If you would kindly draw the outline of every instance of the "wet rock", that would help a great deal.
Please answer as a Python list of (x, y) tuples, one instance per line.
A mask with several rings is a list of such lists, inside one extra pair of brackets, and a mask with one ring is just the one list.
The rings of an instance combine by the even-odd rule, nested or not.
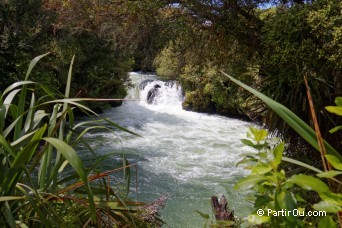
[(147, 97), (147, 102), (148, 104), (152, 104), (155, 98), (158, 96), (159, 92), (159, 88), (160, 88), (162, 87), (158, 84), (157, 84), (148, 92)]
[(215, 214), (215, 218), (218, 220), (223, 220), (234, 221), (234, 211), (230, 211), (228, 208), (228, 204), (226, 199), (225, 196), (222, 195), (221, 199), (220, 197), (220, 202), (219, 202), (217, 197), (216, 196), (212, 196), (211, 198), (211, 202), (213, 210)]
[(140, 90), (144, 90), (146, 86), (154, 81), (153, 79), (147, 79), (143, 81), (139, 84), (139, 88)]

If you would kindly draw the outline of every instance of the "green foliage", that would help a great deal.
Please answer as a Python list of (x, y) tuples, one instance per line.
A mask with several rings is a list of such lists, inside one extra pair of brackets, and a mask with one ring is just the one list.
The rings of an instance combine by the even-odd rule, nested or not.
[[(328, 140), (336, 149), (340, 149), (340, 142), (341, 138), (336, 135), (329, 134), (329, 129), (333, 127), (337, 121), (336, 117), (331, 115), (325, 111), (324, 107), (332, 103), (333, 97), (339, 96), (341, 89), (341, 76), (340, 67), (341, 63), (340, 42), (341, 38), (339, 31), (341, 27), (340, 13), (341, 7), (340, 1), (329, 1), (321, 0), (316, 1), (311, 4), (297, 4), (291, 7), (283, 9), (279, 9), (276, 13), (269, 16), (264, 19), (265, 24), (262, 29), (261, 41), (262, 47), (262, 55), (260, 59), (260, 81), (259, 85), (260, 91), (276, 101), (280, 102), (288, 108), (307, 123), (311, 123), (310, 111), (304, 81), (304, 74), (308, 77), (311, 96), (313, 97), (315, 109), (321, 111), (316, 113), (318, 121), (323, 137)], [(289, 126), (284, 124), (281, 118), (272, 111), (268, 110), (264, 118), (267, 125), (271, 131), (276, 131), (288, 140), (293, 145), (303, 144)]]
[[(295, 114), (283, 105), (268, 97), (264, 94), (252, 88), (230, 76), (222, 72), (225, 75), (231, 80), (245, 89), (260, 99), (268, 105), (270, 109), (271, 109), (286, 123), (295, 131), (306, 141), (317, 150), (319, 151), (319, 148), (315, 131), (307, 124)], [(328, 154), (330, 154), (340, 158), (342, 157), (342, 155), (338, 153), (335, 148), (331, 146), (328, 142), (324, 141), (325, 146)]]
[[(14, 82), (23, 80), (22, 76), (26, 72), (27, 61), (40, 53), (52, 52), (49, 56), (49, 63), (43, 63), (36, 67), (35, 74), (31, 75), (31, 81), (42, 82), (53, 90), (64, 93), (67, 71), (67, 67), (73, 54), (77, 53), (78, 57), (74, 65), (74, 78), (70, 93), (73, 96), (99, 98), (121, 98), (125, 97), (126, 93), (124, 84), (128, 81), (128, 77), (127, 72), (132, 69), (133, 61), (130, 53), (118, 48), (119, 45), (117, 39), (112, 37), (108, 38), (99, 33), (90, 29), (91, 23), (76, 32), (71, 24), (84, 23), (84, 21), (69, 21), (65, 24), (60, 24), (63, 16), (65, 20), (67, 16), (59, 14), (77, 14), (69, 10), (70, 5), (65, 4), (66, 9), (59, 11), (56, 10), (60, 4), (53, 1), (44, 2), (36, 0), (30, 1), (19, 1), (10, 0), (1, 4), (0, 25), (0, 73), (7, 79), (0, 82), (0, 90), (3, 90)], [(96, 110), (100, 110), (110, 104), (98, 103), (87, 104)], [(42, 88), (37, 88), (36, 94), (40, 97), (45, 94)], [(120, 104), (120, 102), (111, 102), (112, 106)], [(91, 14), (93, 13), (90, 9), (87, 13)], [(111, 26), (112, 30), (119, 29)], [(120, 24), (113, 23), (117, 26)]]
[[(340, 217), (339, 213), (342, 209), (342, 196), (340, 187), (342, 182), (335, 177), (341, 174), (342, 166), (342, 162), (341, 155), (332, 147), (328, 143), (324, 141), (328, 154), (323, 155), (330, 165), (324, 172), (316, 168), (302, 162), (296, 160), (283, 157), (284, 149), (284, 143), (275, 144), (267, 138), (267, 131), (263, 130), (259, 130), (251, 127), (248, 135), (249, 139), (242, 140), (243, 143), (255, 149), (257, 153), (249, 154), (238, 164), (245, 164), (246, 168), (251, 170), (250, 175), (240, 180), (235, 186), (236, 189), (252, 189), (255, 193), (253, 200), (255, 209), (248, 218), (248, 221), (253, 224), (258, 224), (267, 223), (273, 226), (291, 226), (304, 227), (311, 226), (315, 219), (311, 217), (314, 210), (322, 212), (319, 216), (326, 216), (315, 226), (324, 227), (336, 226), (332, 216), (326, 213), (337, 213), (338, 220), (340, 223)], [(299, 134), (321, 153), (323, 153), (318, 146), (318, 139), (313, 136), (315, 132), (297, 116), (292, 112), (282, 105), (263, 94), (242, 83), (228, 75), (224, 74), (231, 80), (247, 90), (262, 100)], [(317, 176), (302, 174), (288, 175), (280, 168), (281, 160), (289, 162), (317, 172)], [(300, 194), (304, 191), (312, 191), (320, 197), (320, 201), (313, 203), (305, 200), (305, 197)], [(340, 105), (340, 98), (336, 98), (336, 104)], [(319, 178), (327, 179), (328, 184)], [(311, 213), (305, 213), (308, 209)], [(332, 110), (336, 111), (333, 107)]]
[[(333, 220), (333, 215), (323, 214), (318, 217), (312, 217), (307, 211), (324, 211), (327, 213), (334, 213), (339, 212), (342, 208), (342, 194), (338, 193), (333, 193), (328, 185), (317, 177), (304, 174), (298, 174), (288, 177), (280, 165), (283, 157), (285, 143), (274, 139), (267, 138), (267, 131), (263, 129), (258, 129), (251, 127), (247, 139), (241, 140), (244, 144), (253, 148), (256, 151), (247, 155), (238, 165), (242, 164), (251, 171), (250, 175), (238, 181), (234, 188), (238, 190), (253, 190), (253, 195), (254, 209), (251, 215), (248, 216), (248, 222), (252, 224), (267, 224), (272, 227), (285, 226), (305, 227), (314, 225), (321, 227), (326, 227), (327, 224), (336, 224)], [(320, 196), (321, 201), (313, 205), (304, 200), (306, 194), (303, 190), (316, 192)], [(336, 170), (334, 171), (320, 172), (317, 176), (321, 178), (332, 178), (341, 172)], [(338, 160), (334, 164), (341, 165), (341, 161), (332, 155), (326, 155), (330, 162), (331, 158)], [(299, 192), (296, 186), (302, 188)], [(336, 180), (340, 185), (340, 182)], [(322, 220), (318, 223), (321, 218)]]
[[(97, 125), (100, 121), (105, 122), (116, 128), (131, 133), (132, 132), (113, 123), (109, 120), (100, 120), (88, 121), (75, 124), (74, 119), (73, 109), (78, 108), (91, 114), (98, 115), (79, 102), (91, 99), (70, 99), (71, 80), (74, 58), (73, 58), (69, 68), (64, 99), (55, 99), (45, 86), (28, 80), (32, 74), (32, 70), (38, 60), (46, 55), (41, 55), (31, 61), (24, 81), (14, 83), (0, 93), (0, 159), (1, 163), (0, 182), (0, 226), (7, 226), (16, 227), (16, 223), (24, 227), (64, 227), (68, 226), (77, 227), (89, 224), (97, 224), (101, 226), (147, 226), (161, 222), (157, 215), (152, 213), (148, 215), (156, 219), (152, 222), (138, 216), (143, 204), (126, 200), (129, 192), (130, 174), (130, 164), (124, 159), (122, 168), (101, 173), (97, 173), (102, 160), (108, 158), (111, 154), (97, 156), (89, 145), (82, 140), (82, 136), (89, 131), (101, 127)], [(121, 199), (115, 187), (110, 182), (109, 174), (124, 169), (127, 190)], [(80, 156), (74, 148), (78, 143), (84, 143), (94, 158), (94, 162), (90, 167), (86, 167)], [(40, 87), (46, 94), (48, 98), (42, 99), (36, 96), (36, 87)], [(106, 126), (106, 130), (114, 131)], [(53, 112), (47, 112), (51, 107)]]
[[(239, 117), (243, 116), (243, 108), (246, 107), (246, 102), (242, 97), (241, 90), (224, 77), (219, 74), (218, 70), (220, 63), (216, 59), (214, 50), (211, 52), (209, 51), (205, 53), (201, 50), (182, 47), (186, 45), (185, 41), (180, 41), (175, 43), (170, 43), (168, 47), (163, 50), (155, 60), (155, 64), (158, 75), (167, 79), (178, 79), (181, 83), (183, 88), (186, 92), (185, 100), (182, 107), (187, 110), (191, 110), (201, 112), (218, 113), (231, 116)], [(246, 74), (244, 78), (251, 78), (251, 75)]]

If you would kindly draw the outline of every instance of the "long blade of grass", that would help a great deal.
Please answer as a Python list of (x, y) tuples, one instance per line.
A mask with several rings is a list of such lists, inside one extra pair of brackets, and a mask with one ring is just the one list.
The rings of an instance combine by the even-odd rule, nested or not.
[(35, 98), (35, 94), (33, 92), (32, 94), (31, 101), (27, 115), (25, 122), (23, 132), (24, 130), (23, 134), (26, 134), (24, 133), (29, 132), (33, 125), (34, 114), (33, 116), (33, 114), (35, 110), (34, 108), (36, 100)]
[(32, 60), (31, 61), (28, 68), (25, 78), (25, 82), (27, 80), (32, 70), (39, 60), (49, 54), (49, 52), (44, 54), (43, 54), (36, 57)]
[(69, 163), (75, 170), (83, 181), (87, 189), (88, 198), (90, 207), (90, 211), (92, 212), (92, 216), (95, 216), (95, 207), (93, 199), (93, 194), (92, 194), (88, 180), (84, 166), (82, 161), (74, 149), (67, 144), (63, 141), (55, 138), (44, 138), (44, 140), (53, 145), (65, 158)]
[(0, 202), (3, 201), (20, 200), (26, 198), (23, 196), (1, 196), (0, 198)]
[[(232, 81), (242, 87), (256, 96), (263, 101), (276, 113), (288, 124), (305, 140), (317, 150), (319, 151), (319, 146), (317, 140), (315, 131), (307, 124), (291, 111), (283, 105), (275, 101), (263, 94), (256, 90), (241, 82), (229, 75), (221, 71), (221, 73), (228, 77)], [(342, 156), (328, 143), (324, 140), (324, 144), (327, 150), (327, 153), (335, 156), (342, 160)]]
[[(41, 189), (46, 189), (46, 181), (50, 175), (49, 176), (49, 171), (51, 163), (52, 153), (53, 148), (52, 145), (48, 145), (47, 151), (44, 154), (41, 160), (41, 161), (38, 173), (38, 177), (39, 185)], [(60, 104), (55, 104), (57, 105), (54, 105), (52, 113), (49, 122), (48, 133), (48, 137), (52, 137), (52, 133), (54, 132), (56, 126), (58, 111)]]
[(142, 136), (134, 132), (129, 130), (126, 128), (122, 127), (114, 122), (106, 118), (107, 119), (102, 119), (105, 121), (110, 125), (118, 129), (133, 135), (140, 137), (142, 137)]
[(98, 116), (98, 114), (87, 107), (79, 103), (77, 103), (77, 101), (81, 101), (85, 99), (57, 99), (59, 100), (48, 101), (44, 103), (40, 104), (42, 105), (58, 103), (65, 103), (73, 105), (81, 109), (82, 110), (88, 111), (90, 113), (96, 116)]
[(18, 89), (11, 91), (6, 97), (3, 103), (4, 107), (5, 105), (6, 111), (3, 118), (4, 118), (3, 121), (6, 117), (8, 112), (9, 107), (11, 104), (14, 98), (19, 91), (21, 91), (21, 89)]
[(32, 155), (35, 153), (39, 143), (41, 139), (44, 134), (47, 127), (45, 124), (44, 126), (37, 131), (30, 142), (23, 148), (15, 158), (11, 166), (9, 171), (12, 172), (12, 175), (6, 175), (6, 176), (2, 185), (2, 189), (4, 190), (4, 195), (9, 195), (15, 187), (16, 184), (23, 172), (23, 167), (27, 164), (28, 164), (31, 159)]
[[(24, 84), (21, 91), (18, 104), (18, 116), (19, 116), (23, 113), (25, 108), (25, 103), (27, 90), (27, 86), (28, 85)], [(41, 55), (36, 57), (31, 61), (27, 72), (25, 77), (25, 81), (27, 81), (30, 74), (33, 68), (39, 60), (48, 54), (48, 53)], [(15, 140), (19, 138), (22, 128), (23, 117), (20, 117), (15, 127), (13, 139)]]
[(33, 84), (37, 84), (35, 82), (31, 81), (22, 81), (14, 83), (5, 89), (1, 96), (1, 99), (0, 100), (3, 100), (4, 96), (9, 92), (15, 88), (23, 85)]
[[(65, 98), (68, 99), (70, 95), (71, 82), (72, 72), (73, 65), (75, 57), (75, 55), (73, 55), (70, 65), (68, 73), (67, 81), (66, 85), (65, 94)], [(63, 139), (64, 135), (65, 119), (62, 120), (59, 131), (59, 139)], [(63, 104), (63, 108), (62, 112), (65, 113), (68, 107), (68, 103), (66, 102), (64, 102)]]
[(5, 219), (7, 223), (6, 225), (8, 225), (10, 227), (16, 227), (15, 218), (14, 220), (13, 214), (14, 214), (11, 210), (11, 208), (8, 203), (8, 201), (5, 201), (4, 204), (3, 211), (0, 212), (2, 212)]
[(31, 132), (24, 135), (15, 141), (11, 143), (11, 146), (16, 149), (17, 149), (24, 146), (25, 145), (26, 145), (29, 140), (37, 131), (38, 130), (35, 130)]
[(307, 164), (303, 162), (299, 161), (298, 160), (286, 157), (282, 157), (282, 160), (290, 163), (295, 164), (299, 166), (303, 167), (318, 173), (323, 173), (323, 171), (319, 169), (318, 169), (315, 167)]
[(4, 137), (0, 134), (0, 145), (5, 149), (8, 154), (10, 154), (14, 159), (16, 156), (16, 154), (12, 147)]

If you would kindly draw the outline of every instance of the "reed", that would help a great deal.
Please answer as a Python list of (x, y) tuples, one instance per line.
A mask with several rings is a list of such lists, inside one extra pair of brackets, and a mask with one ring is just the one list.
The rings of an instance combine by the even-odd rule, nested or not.
[[(65, 227), (69, 225), (79, 227), (91, 224), (98, 226), (144, 226), (150, 223), (140, 219), (136, 215), (143, 203), (126, 200), (120, 198), (111, 183), (110, 174), (119, 170), (124, 170), (128, 190), (130, 183), (130, 170), (131, 166), (126, 159), (123, 159), (123, 167), (102, 173), (96, 171), (102, 160), (108, 158), (111, 154), (98, 156), (81, 137), (89, 131), (99, 128), (114, 131), (108, 127), (103, 127), (102, 123), (133, 134), (138, 135), (114, 123), (108, 119), (95, 119), (75, 124), (74, 119), (73, 109), (77, 108), (96, 117), (96, 113), (80, 103), (85, 100), (97, 101), (102, 99), (75, 99), (69, 98), (72, 75), (73, 57), (69, 69), (66, 88), (64, 96), (53, 94), (45, 85), (28, 80), (34, 67), (48, 53), (34, 58), (29, 65), (24, 81), (17, 82), (11, 85), (0, 94), (0, 227), (17, 227)], [(86, 168), (80, 156), (74, 148), (78, 143), (84, 143), (94, 157), (94, 164), (90, 167)], [(42, 88), (46, 93), (44, 97), (37, 98), (35, 92), (36, 87)], [(65, 172), (68, 165), (72, 172)], [(96, 180), (99, 184), (90, 184)], [(127, 189), (125, 198), (129, 195)]]

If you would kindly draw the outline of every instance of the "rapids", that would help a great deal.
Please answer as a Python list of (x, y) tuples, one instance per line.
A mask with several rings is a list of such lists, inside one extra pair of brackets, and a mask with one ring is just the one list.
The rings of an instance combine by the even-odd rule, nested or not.
[[(132, 83), (136, 85), (130, 90), (125, 102), (119, 107), (110, 109), (101, 116), (109, 118), (120, 125), (143, 136), (139, 137), (123, 132), (102, 132), (90, 133), (86, 135), (92, 146), (101, 154), (116, 151), (122, 154), (132, 163), (138, 162), (138, 192), (132, 192), (131, 197), (146, 202), (152, 201), (163, 194), (168, 194), (169, 198), (165, 207), (161, 212), (163, 220), (171, 227), (203, 227), (205, 220), (195, 211), (197, 210), (211, 215), (210, 196), (222, 194), (226, 196), (230, 209), (234, 209), (235, 215), (241, 217), (246, 216), (253, 206), (245, 201), (245, 193), (237, 192), (232, 188), (238, 179), (246, 175), (246, 171), (234, 165), (241, 159), (244, 152), (248, 152), (248, 148), (241, 143), (240, 139), (245, 138), (249, 123), (216, 115), (211, 115), (192, 112), (182, 110), (183, 93), (180, 85), (175, 82), (167, 82), (159, 81), (156, 76), (138, 73), (130, 73)], [(149, 103), (147, 99), (153, 89), (157, 89)], [(135, 189), (135, 180), (132, 176), (132, 189)], [(115, 161), (107, 160), (108, 167)]]

